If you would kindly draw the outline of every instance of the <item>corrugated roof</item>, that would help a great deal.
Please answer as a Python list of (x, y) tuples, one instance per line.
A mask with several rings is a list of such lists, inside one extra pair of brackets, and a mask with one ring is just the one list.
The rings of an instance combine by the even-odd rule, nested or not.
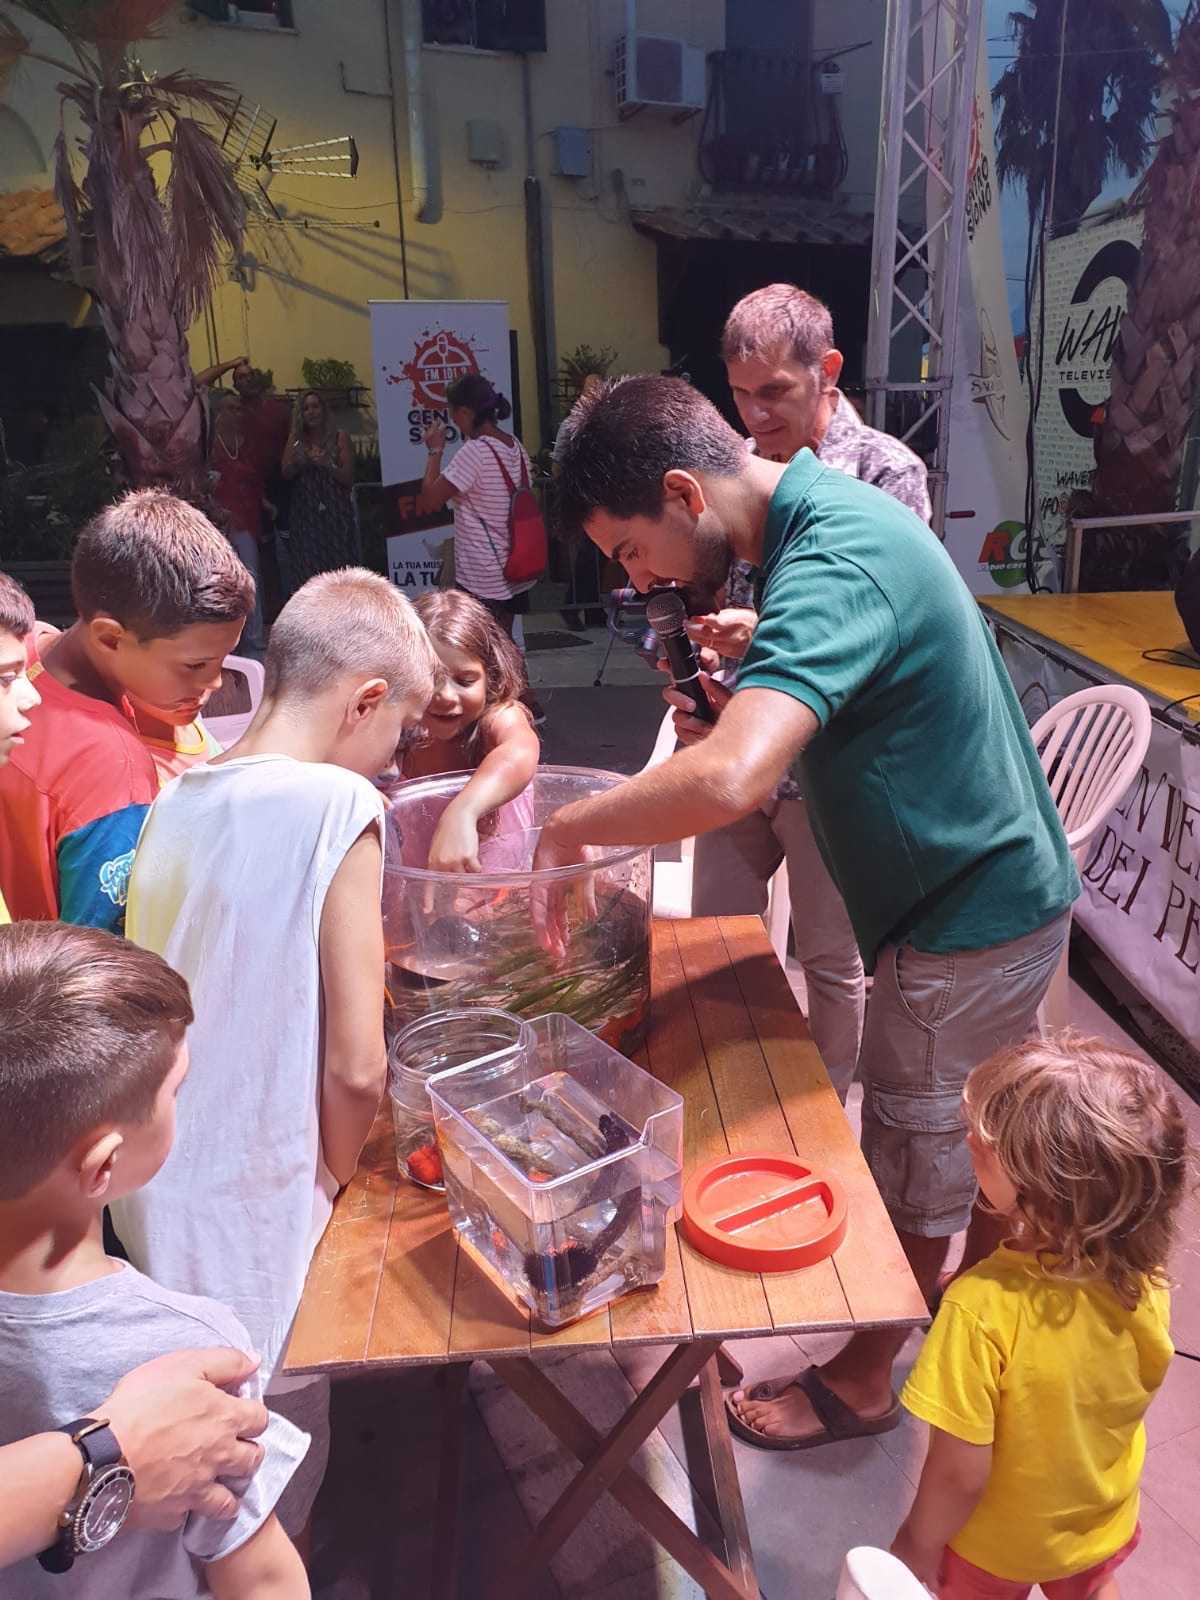
[(0, 194), (0, 253), (20, 258), (39, 257), (61, 244), (65, 236), (65, 224), (62, 212), (52, 190), (22, 190)]
[(738, 240), (746, 242), (829, 244), (870, 246), (873, 232), (873, 218), (828, 201), (799, 198), (787, 201), (771, 200), (752, 202), (699, 201), (686, 206), (632, 211), (631, 217), (636, 230), (656, 236), (689, 240)]

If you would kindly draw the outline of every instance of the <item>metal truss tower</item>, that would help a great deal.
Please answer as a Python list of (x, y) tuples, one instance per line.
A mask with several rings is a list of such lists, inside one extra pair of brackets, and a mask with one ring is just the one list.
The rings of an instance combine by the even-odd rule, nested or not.
[(877, 180), (866, 376), (869, 423), (899, 434), (932, 461), (930, 480), (934, 531), (943, 535), (950, 412), (965, 231), (968, 155), (984, 0), (888, 0), (884, 59), (880, 157)]

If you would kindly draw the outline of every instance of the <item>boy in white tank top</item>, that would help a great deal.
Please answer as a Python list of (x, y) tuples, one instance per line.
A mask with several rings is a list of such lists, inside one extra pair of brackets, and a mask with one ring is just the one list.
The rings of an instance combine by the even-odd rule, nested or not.
[[(262, 706), (233, 750), (167, 784), (150, 810), (139, 843), (129, 890), (127, 937), (165, 957), (190, 983), (196, 1019), (190, 1035), (192, 1068), (180, 1094), (176, 1145), (155, 1180), (114, 1207), (114, 1224), (133, 1264), (168, 1288), (221, 1300), (246, 1323), (269, 1379), (284, 1352), (313, 1250), (328, 1222), (336, 1190), (351, 1179), (383, 1089), (382, 800), (369, 779), (387, 765), (404, 730), (420, 720), (433, 688), (437, 659), (414, 609), (389, 581), (364, 569), (344, 569), (313, 577), (288, 601), (272, 631)], [(313, 1496), (324, 1463), (313, 1460)], [(304, 1426), (320, 1426), (305, 1406)]]

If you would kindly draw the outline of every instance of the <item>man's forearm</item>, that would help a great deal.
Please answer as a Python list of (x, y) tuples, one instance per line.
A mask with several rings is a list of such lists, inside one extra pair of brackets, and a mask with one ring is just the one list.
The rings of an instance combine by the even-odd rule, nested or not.
[(649, 845), (669, 842), (718, 829), (742, 818), (770, 795), (772, 785), (765, 785), (762, 795), (756, 795), (708, 739), (680, 752), (661, 765), (635, 776), (615, 789), (570, 804), (555, 814), (548, 825), (560, 842), (596, 846)]
[(653, 845), (690, 837), (734, 823), (768, 800), (789, 766), (819, 728), (817, 718), (805, 704), (777, 691), (751, 688), (736, 693), (721, 712), (716, 727), (703, 739), (614, 789), (563, 808), (551, 818), (545, 830), (559, 846)]
[(67, 1435), (51, 1431), (0, 1447), (0, 1569), (48, 1548), (57, 1534), (57, 1519), (71, 1499), (83, 1468), (80, 1452)]

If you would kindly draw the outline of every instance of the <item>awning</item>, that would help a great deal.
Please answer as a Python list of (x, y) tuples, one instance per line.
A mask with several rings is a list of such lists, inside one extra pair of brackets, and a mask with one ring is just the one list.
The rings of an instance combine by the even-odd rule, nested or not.
[(21, 259), (39, 258), (44, 260), (55, 254), (64, 241), (66, 229), (63, 215), (52, 190), (27, 190), (0, 194), (0, 255)]
[(732, 202), (700, 201), (687, 206), (632, 211), (631, 219), (636, 230), (657, 237), (690, 240), (759, 242), (870, 246), (873, 232), (873, 218), (828, 201), (799, 198), (787, 201)]

